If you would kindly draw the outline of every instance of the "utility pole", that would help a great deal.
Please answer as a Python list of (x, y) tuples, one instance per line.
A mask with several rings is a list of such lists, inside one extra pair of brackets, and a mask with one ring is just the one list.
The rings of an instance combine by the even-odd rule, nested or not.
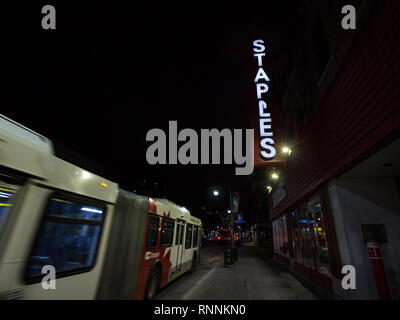
[[(228, 224), (229, 232), (229, 237), (227, 241), (227, 250), (225, 251), (224, 258), (224, 264), (226, 265), (233, 264), (236, 259), (237, 261), (237, 248), (234, 248), (234, 234), (233, 230), (234, 226), (234, 218), (236, 214), (237, 208), (234, 209), (233, 200), (233, 196), (232, 189), (230, 185), (228, 185), (229, 203), (229, 209), (223, 214), (222, 215), (223, 218), (225, 213), (230, 215), (226, 218), (228, 219), (223, 219), (224, 222)], [(217, 197), (219, 196), (219, 191), (215, 189), (213, 192), (214, 196)], [(225, 190), (225, 195), (226, 193), (226, 188)]]
[(229, 187), (229, 197), (230, 203), (229, 208), (230, 214), (230, 227), (229, 225), (230, 231), (230, 241), (228, 241), (228, 249), (231, 250), (232, 250), (233, 246), (233, 240), (234, 242), (233, 235), (233, 226), (234, 222), (233, 217), (234, 214), (232, 210), (232, 193), (230, 185)]

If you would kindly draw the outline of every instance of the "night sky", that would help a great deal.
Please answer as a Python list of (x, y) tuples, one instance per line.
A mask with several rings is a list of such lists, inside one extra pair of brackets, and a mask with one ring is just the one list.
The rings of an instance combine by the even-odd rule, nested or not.
[[(191, 209), (209, 202), (212, 187), (232, 185), (234, 189), (247, 188), (251, 177), (238, 177), (234, 175), (234, 167), (226, 165), (193, 166), (171, 165), (149, 166), (146, 161), (146, 150), (150, 143), (145, 141), (146, 133), (153, 128), (162, 128), (167, 132), (168, 120), (178, 120), (178, 130), (185, 128), (249, 128), (251, 94), (255, 95), (253, 84), (256, 66), (252, 53), (252, 42), (257, 38), (263, 38), (285, 54), (294, 21), (292, 17), (295, 1), (269, 1), (267, 6), (254, 5), (221, 8), (196, 6), (169, 5), (127, 6), (117, 4), (85, 6), (55, 4), (57, 12), (57, 30), (45, 30), (41, 28), (41, 5), (1, 7), (1, 92), (0, 97), (1, 113), (42, 134), (58, 144), (71, 149), (103, 167), (102, 174), (132, 192), (144, 180), (158, 183), (162, 192), (170, 199)], [(279, 73), (279, 68), (274, 68), (272, 75)]]

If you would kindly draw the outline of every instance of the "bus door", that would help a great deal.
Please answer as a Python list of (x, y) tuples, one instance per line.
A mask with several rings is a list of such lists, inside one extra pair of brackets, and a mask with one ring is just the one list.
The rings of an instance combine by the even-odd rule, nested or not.
[(175, 242), (177, 250), (176, 260), (176, 264), (175, 273), (181, 271), (182, 260), (183, 250), (183, 241), (184, 225), (184, 221), (180, 220), (177, 220), (177, 225), (176, 242)]

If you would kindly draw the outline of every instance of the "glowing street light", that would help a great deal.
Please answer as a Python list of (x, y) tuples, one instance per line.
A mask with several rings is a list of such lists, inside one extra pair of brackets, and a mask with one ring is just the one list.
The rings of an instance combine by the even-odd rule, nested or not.
[(219, 191), (215, 190), (213, 192), (214, 196), (218, 197), (217, 196), (219, 195)]
[(230, 214), (231, 212), (231, 210), (227, 210), (227, 213)]
[(285, 154), (290, 155), (291, 153), (291, 149), (288, 147), (286, 146), (282, 148), (282, 152)]
[(275, 173), (274, 172), (271, 176), (272, 179), (277, 180), (279, 177), (279, 175)]

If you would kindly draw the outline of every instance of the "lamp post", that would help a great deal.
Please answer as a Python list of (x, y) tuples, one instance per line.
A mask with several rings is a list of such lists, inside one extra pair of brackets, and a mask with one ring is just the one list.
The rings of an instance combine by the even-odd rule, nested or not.
[(230, 216), (230, 227), (229, 225), (230, 231), (230, 241), (228, 241), (228, 249), (232, 249), (233, 247), (234, 237), (233, 233), (234, 223), (234, 217), (233, 219), (234, 214), (232, 212), (232, 193), (230, 185), (229, 188), (229, 208), (228, 213)]
[[(226, 211), (229, 215), (229, 229), (230, 241), (229, 238), (227, 242), (228, 246), (228, 250), (232, 250), (233, 246), (234, 238), (233, 232), (234, 222), (234, 215), (232, 212), (232, 194), (231, 187), (229, 184), (229, 209)], [(214, 189), (213, 194), (216, 197), (220, 196), (219, 195), (219, 191)]]

